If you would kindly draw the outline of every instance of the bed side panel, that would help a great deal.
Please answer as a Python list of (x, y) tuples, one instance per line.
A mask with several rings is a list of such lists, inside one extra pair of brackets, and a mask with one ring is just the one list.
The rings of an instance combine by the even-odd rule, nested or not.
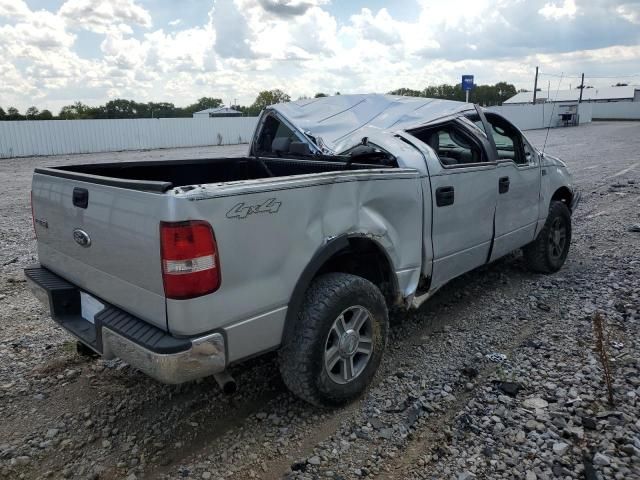
[(185, 199), (175, 204), (177, 217), (205, 219), (212, 224), (218, 245), (222, 277), (221, 288), (212, 294), (188, 301), (167, 300), (168, 327), (173, 334), (190, 335), (222, 328), (237, 338), (247, 336), (243, 340), (229, 339), (231, 362), (249, 354), (275, 347), (280, 341), (289, 298), (299, 277), (315, 253), (330, 239), (343, 234), (360, 234), (372, 237), (386, 249), (401, 282), (400, 287), (406, 295), (417, 283), (420, 267), (422, 233), (420, 180), (418, 172), (412, 170), (401, 173), (312, 175), (292, 182), (278, 181), (263, 184), (255, 191), (236, 194), (228, 190), (221, 196), (213, 189), (208, 192), (193, 192), (194, 201)]

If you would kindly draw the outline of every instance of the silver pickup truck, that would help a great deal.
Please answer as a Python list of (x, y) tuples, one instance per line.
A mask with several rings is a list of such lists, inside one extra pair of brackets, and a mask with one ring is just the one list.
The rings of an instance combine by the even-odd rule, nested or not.
[(49, 306), (52, 318), (89, 348), (107, 358), (117, 357), (164, 383), (180, 383), (213, 374), (224, 388), (234, 385), (227, 368), (251, 357), (277, 349), (283, 381), (294, 393), (313, 404), (340, 405), (360, 395), (371, 381), (381, 360), (387, 339), (389, 306), (417, 307), (451, 279), (522, 247), (527, 264), (536, 272), (557, 272), (567, 258), (571, 237), (571, 214), (580, 198), (562, 161), (537, 151), (516, 127), (499, 115), (467, 103), (420, 98), (379, 95), (346, 95), (274, 105), (262, 112), (246, 157), (177, 161), (112, 163), (35, 169), (32, 187), (32, 205), (40, 265), (24, 270), (32, 291)]

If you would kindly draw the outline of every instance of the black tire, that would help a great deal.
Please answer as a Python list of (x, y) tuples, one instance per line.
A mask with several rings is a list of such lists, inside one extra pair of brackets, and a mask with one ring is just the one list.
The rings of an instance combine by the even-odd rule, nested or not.
[[(571, 214), (566, 204), (560, 201), (552, 201), (549, 208), (549, 213), (543, 228), (535, 240), (523, 248), (524, 257), (528, 268), (536, 272), (545, 273), (552, 273), (558, 271), (564, 263), (568, 254), (571, 240)], [(563, 240), (560, 246), (559, 239), (562, 234), (564, 232)]]
[[(287, 333), (278, 357), (281, 375), (286, 386), (297, 396), (314, 405), (331, 407), (343, 405), (360, 396), (371, 382), (381, 361), (386, 344), (388, 331), (388, 314), (384, 297), (378, 288), (366, 279), (353, 275), (341, 273), (329, 273), (315, 279), (307, 291), (303, 303), (292, 331)], [(333, 379), (343, 375), (327, 368), (327, 356), (336, 331), (335, 328), (340, 317), (346, 319), (352, 309), (365, 315), (371, 314), (366, 317), (367, 333), (362, 335), (362, 339), (369, 337), (372, 350), (365, 362), (360, 358), (363, 354), (357, 352), (344, 355), (353, 355), (360, 363), (360, 372), (345, 383), (338, 383)], [(340, 339), (339, 348), (333, 347), (342, 356), (342, 347), (344, 342)], [(348, 368), (344, 363), (344, 368), (354, 372), (355, 359)], [(357, 334), (357, 342), (361, 341), (360, 334)], [(347, 360), (340, 358), (341, 365)]]

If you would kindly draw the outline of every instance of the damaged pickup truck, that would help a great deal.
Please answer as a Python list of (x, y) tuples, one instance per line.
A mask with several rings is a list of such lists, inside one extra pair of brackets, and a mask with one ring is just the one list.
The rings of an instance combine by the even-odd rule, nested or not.
[(32, 205), (40, 265), (24, 270), (31, 289), (50, 309), (52, 318), (90, 349), (108, 358), (118, 357), (161, 382), (180, 383), (213, 374), (223, 387), (234, 387), (228, 368), (258, 354), (276, 350), (284, 383), (298, 396), (317, 405), (342, 405), (361, 394), (374, 377), (387, 342), (388, 310), (391, 306), (417, 307), (449, 280), (522, 247), (527, 265), (537, 272), (556, 272), (566, 260), (571, 238), (571, 214), (580, 198), (563, 161), (537, 151), (519, 130), (501, 116), (468, 103), (419, 98), (378, 95), (347, 95), (273, 105), (262, 112), (247, 157), (178, 161), (111, 163), (35, 169), (32, 187)]

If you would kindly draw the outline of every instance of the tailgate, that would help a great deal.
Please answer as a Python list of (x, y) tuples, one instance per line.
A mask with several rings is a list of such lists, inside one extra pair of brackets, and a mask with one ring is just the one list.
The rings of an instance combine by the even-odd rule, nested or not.
[[(32, 191), (32, 201), (40, 264), (84, 290), (166, 331), (166, 310), (161, 270), (159, 235), (159, 222), (164, 207), (168, 208), (165, 196), (161, 194), (129, 189), (36, 173), (33, 178)], [(82, 200), (86, 194), (86, 208)], [(74, 203), (74, 189), (77, 197)]]

